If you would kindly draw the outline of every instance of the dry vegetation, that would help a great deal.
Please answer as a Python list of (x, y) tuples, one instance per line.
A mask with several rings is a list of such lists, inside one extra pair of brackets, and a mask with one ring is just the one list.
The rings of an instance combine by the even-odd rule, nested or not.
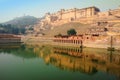
[(83, 24), (76, 22), (70, 22), (72, 23), (67, 23), (59, 26), (55, 26), (52, 30), (48, 30), (44, 31), (46, 37), (47, 36), (51, 36), (51, 37), (58, 34), (67, 35), (67, 30), (71, 29), (72, 28), (76, 30), (78, 35), (86, 32), (87, 28), (88, 28), (91, 26), (87, 24)]

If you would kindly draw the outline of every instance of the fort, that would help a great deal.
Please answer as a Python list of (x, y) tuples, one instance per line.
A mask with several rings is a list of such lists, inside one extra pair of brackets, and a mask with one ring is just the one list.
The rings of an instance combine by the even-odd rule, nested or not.
[[(78, 35), (72, 36), (66, 36), (66, 33), (64, 36), (64, 33), (60, 32), (58, 34), (60, 33), (63, 34), (63, 35), (59, 37), (57, 36), (56, 37), (54, 36), (53, 40), (54, 42), (60, 44), (58, 43), (67, 44), (73, 44), (77, 45), (78, 44), (80, 46), (82, 42), (83, 46), (89, 47), (100, 48), (108, 48), (110, 45), (110, 36), (114, 36), (113, 44), (116, 49), (120, 49), (119, 45), (120, 43), (120, 8), (115, 9), (111, 10), (110, 9), (106, 11), (102, 11), (98, 8), (94, 6), (89, 7), (80, 9), (77, 8), (65, 10), (66, 9), (61, 9), (61, 10), (55, 13), (46, 13), (43, 19), (41, 19), (39, 23), (34, 27), (35, 32), (37, 32), (37, 31), (42, 33), (43, 29), (44, 31), (46, 26), (47, 27), (51, 26), (56, 29), (55, 30), (51, 28), (50, 30), (56, 33), (52, 35), (53, 38), (53, 35), (58, 35), (56, 34), (61, 28), (58, 26), (66, 23), (80, 23), (80, 28), (75, 28), (78, 29), (82, 29), (76, 34)], [(85, 26), (81, 25), (82, 24), (89, 25), (85, 27), (87, 28), (81, 28)], [(79, 32), (83, 30), (85, 32)], [(67, 27), (66, 25), (64, 28)], [(75, 25), (71, 26), (74, 27), (74, 26)], [(65, 29), (68, 30), (68, 29), (69, 28)], [(64, 30), (63, 28), (62, 30)], [(79, 24), (78, 25), (79, 27)], [(51, 35), (50, 36), (51, 38)]]
[(46, 13), (44, 18), (40, 21), (40, 25), (43, 26), (47, 24), (50, 24), (56, 26), (54, 25), (58, 25), (73, 21), (83, 23), (85, 24), (98, 23), (100, 24), (101, 22), (104, 23), (102, 22), (107, 23), (113, 23), (120, 22), (120, 8), (112, 10), (104, 11), (106, 12), (101, 12), (100, 9), (94, 6), (91, 7), (90, 7), (79, 9), (76, 8), (72, 9), (67, 9), (69, 10), (62, 9), (59, 11), (55, 13)]
[[(98, 30), (101, 30), (97, 33), (104, 35), (102, 34), (106, 34), (104, 32), (104, 28), (107, 28), (105, 27), (110, 28), (108, 29), (116, 32), (120, 32), (119, 29), (112, 29), (109, 27), (113, 27), (116, 23), (120, 23), (120, 9), (119, 7), (116, 9), (111, 10), (110, 8), (109, 10), (102, 12), (104, 11), (102, 11), (98, 8), (94, 6), (89, 7), (80, 9), (77, 8), (65, 10), (66, 9), (60, 9), (62, 10), (55, 12), (57, 13), (46, 13), (44, 17), (38, 21), (39, 22), (35, 25), (34, 26), (34, 31), (39, 33), (43, 30), (50, 29), (52, 29), (57, 26), (68, 23), (72, 22), (76, 22), (84, 24), (89, 24), (91, 27), (87, 33), (96, 33), (96, 29), (97, 31), (99, 27), (100, 29)], [(91, 29), (95, 28), (94, 29), (94, 30)]]

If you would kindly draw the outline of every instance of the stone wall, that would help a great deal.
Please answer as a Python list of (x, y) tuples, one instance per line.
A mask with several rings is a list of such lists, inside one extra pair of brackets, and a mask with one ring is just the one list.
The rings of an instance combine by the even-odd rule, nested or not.
[[(48, 18), (51, 18), (52, 21), (52, 18), (56, 18), (55, 22), (57, 20), (63, 20), (67, 19), (71, 21), (81, 18), (93, 17), (95, 15), (100, 11), (99, 9), (93, 6), (93, 7), (84, 8), (82, 9), (78, 9), (76, 8), (67, 10), (61, 9), (61, 11), (57, 11), (59, 12), (53, 14), (49, 14), (49, 16), (52, 16)], [(45, 16), (48, 17), (48, 15)]]
[(85, 24), (91, 24), (101, 22), (99, 23), (103, 22), (107, 22), (107, 24), (113, 24), (119, 22), (120, 22), (120, 9), (118, 8), (119, 9), (110, 10), (103, 12), (101, 12), (97, 7), (91, 6), (93, 7), (89, 7), (80, 9), (75, 8), (73, 9), (67, 9), (69, 10), (62, 9), (59, 11), (55, 13), (48, 13), (46, 14), (44, 19), (40, 20), (40, 22), (36, 25), (34, 26), (36, 27), (35, 30), (35, 31), (39, 31), (38, 32), (42, 29), (43, 31), (45, 28), (45, 26), (49, 25), (56, 26), (71, 22), (79, 22)]
[(80, 20), (78, 21), (84, 21), (82, 22), (86, 21), (86, 23), (91, 23), (95, 21), (96, 19), (99, 20), (105, 20), (107, 18), (111, 20), (112, 17), (112, 19), (119, 18), (120, 16), (120, 9), (109, 10), (104, 12), (100, 12), (100, 10), (96, 7), (92, 6), (94, 7), (89, 7), (81, 9), (77, 9), (77, 8), (66, 10), (62, 9), (56, 13), (51, 14), (47, 14), (45, 20), (52, 23), (58, 21), (62, 20), (75, 21), (76, 19), (76, 21)]
[(9, 34), (0, 34), (0, 43), (6, 43), (19, 42), (17, 43), (21, 42), (21, 37), (15, 35)]

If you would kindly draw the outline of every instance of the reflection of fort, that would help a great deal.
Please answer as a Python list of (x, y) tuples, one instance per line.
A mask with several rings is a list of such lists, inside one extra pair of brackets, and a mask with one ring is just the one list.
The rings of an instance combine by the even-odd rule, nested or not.
[(54, 53), (66, 54), (72, 56), (78, 57), (82, 57), (83, 56), (82, 52), (82, 48), (76, 47), (77, 48), (68, 47), (70, 48), (64, 47), (54, 47)]
[(120, 56), (119, 54), (107, 52), (106, 50), (100, 50), (84, 49), (82, 52), (81, 49), (77, 48), (71, 48), (54, 46), (53, 49), (52, 49), (50, 54), (42, 53), (44, 52), (39, 52), (39, 57), (42, 57), (48, 65), (49, 63), (54, 65), (56, 65), (54, 66), (61, 68), (59, 69), (74, 71), (78, 71), (89, 74), (94, 74), (98, 71), (108, 72), (106, 73), (117, 75), (119, 78), (120, 76)]

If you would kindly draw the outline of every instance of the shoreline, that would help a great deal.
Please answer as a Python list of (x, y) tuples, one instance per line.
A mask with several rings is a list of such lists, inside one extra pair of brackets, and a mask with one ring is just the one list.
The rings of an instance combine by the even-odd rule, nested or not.
[[(41, 37), (31, 37), (27, 38), (26, 42), (25, 40), (23, 41), (25, 44), (29, 44), (34, 45), (32, 44), (43, 45), (45, 44), (46, 45), (56, 45), (65, 46), (69, 46), (80, 47), (80, 44), (67, 43), (63, 43), (55, 42), (54, 43), (53, 38), (49, 38), (43, 37), (45, 38)], [(99, 48), (102, 49), (100, 48), (104, 49), (108, 49), (109, 46), (110, 48), (110, 44), (106, 43), (107, 44), (103, 43), (89, 42), (83, 42), (83, 47), (95, 48)], [(120, 50), (120, 48), (119, 44), (115, 44), (115, 46), (113, 43), (113, 48), (114, 46), (115, 50)]]

